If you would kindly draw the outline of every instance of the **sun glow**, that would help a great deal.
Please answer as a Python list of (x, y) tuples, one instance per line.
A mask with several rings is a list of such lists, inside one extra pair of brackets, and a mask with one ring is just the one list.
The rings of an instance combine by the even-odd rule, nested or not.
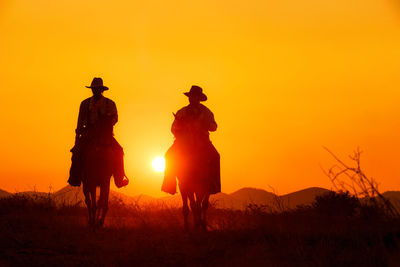
[(157, 172), (164, 172), (165, 168), (165, 161), (164, 157), (160, 156), (157, 156), (152, 162), (153, 169)]

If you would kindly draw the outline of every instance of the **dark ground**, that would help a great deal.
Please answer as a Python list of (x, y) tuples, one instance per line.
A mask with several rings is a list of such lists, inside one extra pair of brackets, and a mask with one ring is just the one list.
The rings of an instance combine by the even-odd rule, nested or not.
[(158, 266), (162, 265), (187, 266), (372, 266), (400, 266), (400, 222), (398, 218), (388, 216), (381, 208), (361, 206), (350, 201), (329, 206), (319, 205), (299, 208), (291, 211), (271, 212), (265, 207), (253, 206), (245, 211), (219, 210), (211, 208), (209, 214), (209, 230), (205, 232), (192, 230), (185, 232), (182, 226), (181, 210), (171, 208), (126, 206), (122, 203), (111, 203), (105, 227), (94, 230), (86, 226), (86, 209), (79, 207), (56, 207), (49, 199), (43, 198), (12, 197), (7, 199), (0, 199), (0, 266)]

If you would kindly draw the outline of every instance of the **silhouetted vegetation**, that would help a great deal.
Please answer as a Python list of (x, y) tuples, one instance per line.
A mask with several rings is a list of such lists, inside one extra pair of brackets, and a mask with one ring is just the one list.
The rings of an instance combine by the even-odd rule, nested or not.
[(127, 205), (121, 201), (115, 200), (110, 202), (110, 212), (104, 227), (93, 230), (87, 227), (86, 209), (78, 206), (56, 206), (47, 195), (36, 196), (16, 195), (8, 198), (0, 199), (0, 265), (57, 265), (61, 266), (82, 265), (96, 266), (151, 265), (226, 265), (320, 266), (377, 266), (394, 265), (399, 262), (400, 220), (383, 209), (379, 202), (364, 201), (346, 192), (331, 192), (317, 198), (311, 205), (298, 207), (291, 210), (277, 211), (264, 206), (251, 205), (244, 211), (210, 208), (209, 217), (209, 231), (183, 231), (182, 213), (180, 209), (160, 206), (151, 206)]
[(369, 177), (363, 170), (361, 166), (361, 159), (362, 151), (358, 148), (349, 156), (351, 163), (346, 163), (340, 159), (332, 152), (326, 148), (324, 149), (336, 160), (336, 164), (331, 167), (328, 171), (324, 171), (327, 176), (336, 190), (339, 191), (351, 192), (356, 197), (364, 198), (364, 201), (369, 202), (370, 206), (380, 206), (381, 210), (395, 217), (399, 217), (400, 213), (394, 205), (389, 200), (384, 197), (378, 189), (378, 182), (373, 177)]

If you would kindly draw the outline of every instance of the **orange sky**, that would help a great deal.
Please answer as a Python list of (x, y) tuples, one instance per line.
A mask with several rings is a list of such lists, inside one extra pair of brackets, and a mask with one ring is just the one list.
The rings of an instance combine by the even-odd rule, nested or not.
[(157, 196), (165, 195), (159, 191), (163, 175), (152, 170), (151, 162), (154, 157), (163, 154), (173, 141), (170, 128), (173, 118), (171, 113), (188, 103), (183, 93), (193, 84), (202, 85), (209, 100), (205, 103), (214, 113), (220, 128), (210, 136), (221, 155), (223, 191), (228, 193), (245, 186), (264, 188), (271, 186), (281, 194), (312, 186), (331, 187), (329, 180), (323, 174), (319, 166), (329, 167), (334, 162), (321, 146), (326, 146), (344, 159), (358, 146), (362, 147), (365, 171), (380, 182), (382, 190), (400, 190), (400, 74), (400, 5), (393, 0), (344, 0), (214, 1), (98, 1), (2, 0), (0, 4), (1, 59), (0, 76), (3, 113), (1, 127), (0, 188), (13, 192), (36, 189), (40, 191), (57, 190), (66, 185), (79, 105), (91, 92), (86, 87), (94, 76), (101, 76), (110, 90), (104, 94), (116, 102), (120, 120), (115, 128), (116, 137), (125, 148), (127, 175), (133, 179), (128, 187), (119, 191), (134, 195), (142, 193)]

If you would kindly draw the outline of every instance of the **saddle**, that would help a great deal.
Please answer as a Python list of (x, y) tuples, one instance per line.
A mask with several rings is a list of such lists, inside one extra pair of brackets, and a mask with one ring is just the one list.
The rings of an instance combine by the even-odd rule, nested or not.
[[(96, 142), (95, 147), (108, 148), (112, 155), (110, 158), (112, 166), (112, 174), (114, 178), (115, 185), (119, 188), (126, 186), (129, 182), (129, 180), (125, 173), (123, 160), (124, 154), (122, 147), (113, 136), (112, 138), (108, 138), (107, 142)], [(85, 143), (83, 139), (82, 142), (78, 142), (71, 150), (72, 154), (71, 162), (72, 161), (68, 183), (72, 186), (80, 186), (82, 181), (83, 176), (84, 162), (84, 156), (87, 152), (90, 146), (94, 142), (86, 142)]]
[(191, 180), (190, 184), (197, 187), (200, 186), (204, 188), (208, 193), (213, 194), (221, 192), (220, 171), (220, 156), (219, 154), (211, 142), (207, 142), (199, 147), (198, 151), (193, 151), (185, 146), (185, 148), (175, 142), (168, 150), (165, 155), (166, 167), (164, 175), (164, 178), (161, 190), (172, 195), (176, 193), (176, 184), (177, 186), (176, 177), (181, 178), (180, 184), (185, 183), (185, 184), (189, 181), (182, 181), (182, 177), (178, 177), (185, 174), (186, 177), (193, 179), (195, 176), (202, 179), (198, 180)]

